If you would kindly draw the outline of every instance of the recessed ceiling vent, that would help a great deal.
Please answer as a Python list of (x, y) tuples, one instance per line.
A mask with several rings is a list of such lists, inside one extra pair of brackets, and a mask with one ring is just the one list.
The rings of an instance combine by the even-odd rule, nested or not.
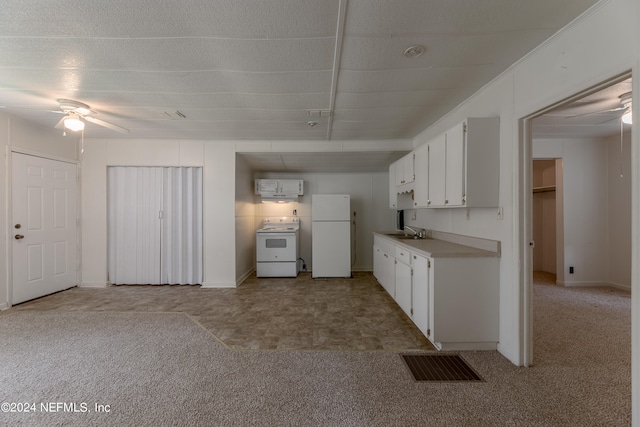
[(307, 116), (310, 117), (326, 117), (331, 115), (331, 110), (327, 109), (308, 109), (307, 112)]

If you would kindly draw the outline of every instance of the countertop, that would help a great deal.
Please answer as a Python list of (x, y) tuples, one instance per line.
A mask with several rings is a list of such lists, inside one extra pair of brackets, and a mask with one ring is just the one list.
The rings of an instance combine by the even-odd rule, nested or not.
[[(489, 250), (463, 244), (451, 242), (446, 233), (437, 233), (438, 238), (418, 239), (402, 239), (398, 237), (405, 235), (401, 232), (393, 231), (383, 232), (373, 232), (374, 235), (388, 240), (395, 245), (403, 246), (412, 251), (420, 253), (425, 256), (435, 258), (478, 257), (500, 257), (499, 242), (491, 241), (486, 242), (495, 242), (497, 250)], [(478, 240), (487, 240), (483, 239), (469, 238), (469, 242), (473, 244)], [(456, 236), (455, 240), (463, 240), (466, 236), (452, 235)]]

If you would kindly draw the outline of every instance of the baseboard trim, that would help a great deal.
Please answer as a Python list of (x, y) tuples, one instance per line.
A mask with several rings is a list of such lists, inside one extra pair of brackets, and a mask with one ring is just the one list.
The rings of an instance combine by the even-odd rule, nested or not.
[(498, 343), (496, 349), (498, 352), (512, 363), (517, 366), (521, 366), (521, 365), (520, 361), (515, 358), (512, 351), (507, 347), (500, 343)]
[(201, 288), (235, 288), (237, 287), (235, 283), (233, 282), (203, 282), (201, 286)]
[(631, 292), (631, 287), (632, 286), (623, 284), (612, 282), (611, 282), (607, 285), (614, 288), (622, 290)]
[(238, 279), (236, 281), (236, 287), (238, 286), (242, 283), (248, 278), (256, 271), (254, 270), (256, 269), (252, 268), (243, 275)]
[(94, 288), (103, 288), (107, 287), (107, 283), (105, 282), (81, 282), (81, 284), (77, 286), (79, 287)]
[(9, 305), (6, 303), (2, 303), (4, 304), (0, 304), (0, 311), (1, 311), (9, 309)]
[(567, 287), (603, 287), (601, 286), (609, 287), (613, 287), (627, 290), (631, 290), (630, 286), (624, 286), (626, 285), (604, 282), (599, 281), (579, 282), (569, 282), (565, 281), (563, 282), (556, 282), (560, 285)]

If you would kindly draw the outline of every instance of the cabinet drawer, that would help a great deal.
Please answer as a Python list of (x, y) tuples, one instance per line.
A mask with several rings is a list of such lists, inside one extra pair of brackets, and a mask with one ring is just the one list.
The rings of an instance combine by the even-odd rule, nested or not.
[(396, 246), (395, 249), (395, 256), (397, 260), (406, 264), (409, 265), (411, 264), (411, 255), (410, 251), (402, 247)]
[(379, 247), (382, 251), (392, 256), (394, 256), (395, 250), (395, 245), (390, 241), (386, 239), (376, 236), (374, 236), (374, 246), (375, 246)]

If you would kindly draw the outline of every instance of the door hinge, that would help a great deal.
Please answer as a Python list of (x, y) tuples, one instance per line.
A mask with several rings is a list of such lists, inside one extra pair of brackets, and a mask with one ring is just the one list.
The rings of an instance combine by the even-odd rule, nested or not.
[(465, 132), (467, 132), (467, 123), (464, 123), (463, 126), (463, 132), (467, 133)]
[(413, 308), (410, 309), (410, 314), (413, 315)]
[(427, 267), (430, 268), (431, 268), (431, 264), (430, 260), (428, 260)]
[(428, 329), (427, 331), (427, 335), (430, 336), (431, 336), (431, 329)]

